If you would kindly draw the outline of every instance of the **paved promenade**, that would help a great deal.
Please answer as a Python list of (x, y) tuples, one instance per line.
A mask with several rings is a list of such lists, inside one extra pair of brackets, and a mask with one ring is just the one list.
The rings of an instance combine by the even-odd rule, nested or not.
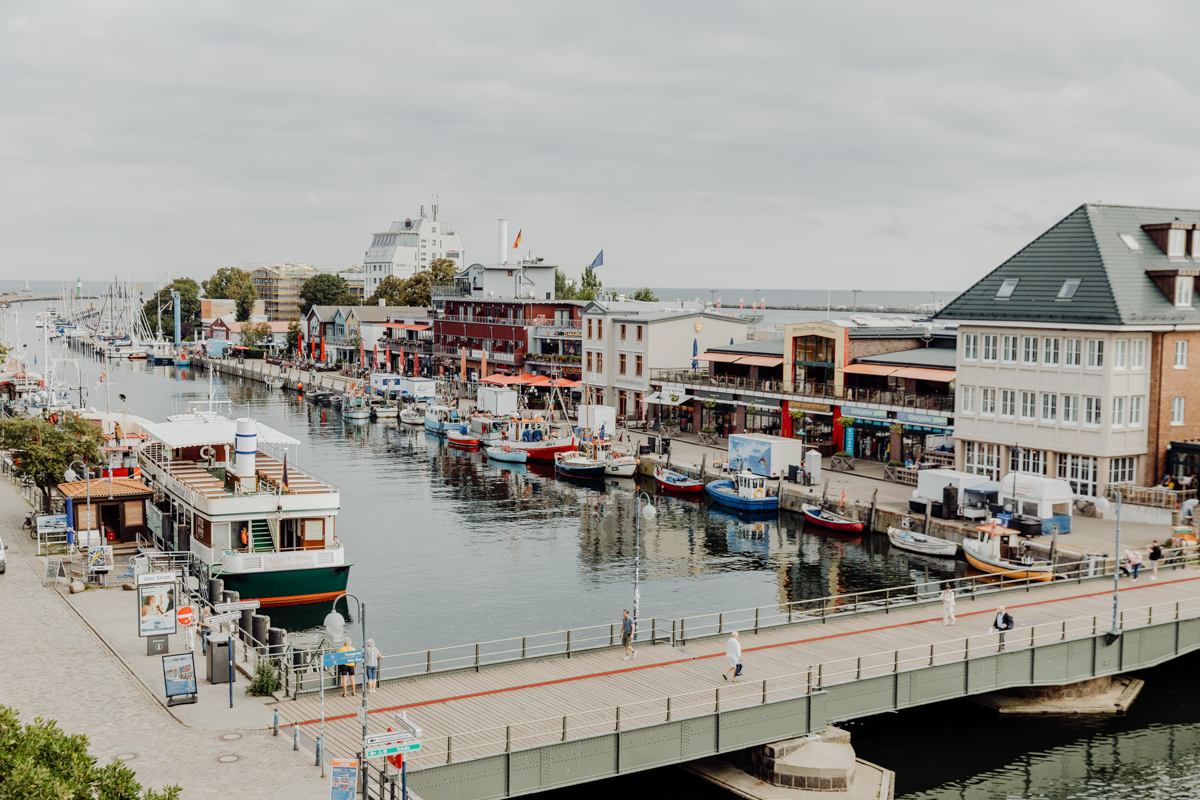
[[(144, 641), (135, 637), (135, 594), (120, 590), (90, 591), (69, 600), (57, 590), (43, 586), (44, 561), (36, 557), (32, 539), (19, 528), (28, 506), (11, 483), (0, 481), (0, 529), (9, 548), (7, 573), (0, 576), (0, 602), (5, 621), (0, 630), (0, 703), (17, 708), (24, 722), (39, 716), (55, 719), (65, 732), (87, 734), (91, 753), (103, 764), (121, 756), (145, 786), (160, 787), (173, 783), (183, 786), (183, 798), (285, 798), (289, 800), (328, 798), (328, 786), (313, 763), (311, 750), (292, 751), (291, 736), (270, 736), (271, 709), (260, 699), (244, 695), (245, 679), (235, 687), (235, 709), (229, 710), (227, 687), (202, 685), (199, 704), (166, 709), (160, 658), (146, 656)], [(171, 640), (173, 650), (182, 648), (182, 636)], [(199, 677), (206, 673), (198, 658)]]

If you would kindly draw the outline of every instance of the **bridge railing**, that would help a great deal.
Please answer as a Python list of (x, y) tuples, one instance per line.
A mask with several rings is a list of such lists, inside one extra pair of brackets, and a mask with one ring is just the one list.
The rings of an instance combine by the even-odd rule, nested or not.
[[(945, 587), (955, 590), (956, 599), (964, 599), (1045, 583), (1024, 570), (1018, 570), (936, 580), (880, 589), (796, 601), (788, 603), (688, 616), (678, 619), (677, 643), (724, 635), (736, 631), (759, 631), (768, 628), (814, 621), (823, 622), (830, 618), (867, 611), (884, 611), (925, 602), (936, 602)], [(1111, 576), (1118, 565), (1108, 555), (1097, 555), (1082, 560), (1056, 563), (1054, 571), (1055, 582)], [(1188, 557), (1197, 558), (1196, 548), (1164, 548), (1160, 568), (1182, 566)], [(1144, 561), (1143, 571), (1150, 570), (1150, 561)]]
[[(816, 663), (795, 672), (753, 681), (742, 681), (689, 692), (514, 723), (435, 736), (425, 736), (420, 754), (411, 760), (419, 768), (454, 763), (522, 749), (726, 711), (810, 696), (829, 686), (963, 660), (982, 655), (1095, 636), (1110, 629), (1110, 614), (1082, 616), (1033, 625), (1007, 632), (1004, 643), (995, 631)], [(1122, 610), (1117, 622), (1119, 631), (1171, 621), (1200, 617), (1200, 596), (1178, 601), (1168, 601)]]

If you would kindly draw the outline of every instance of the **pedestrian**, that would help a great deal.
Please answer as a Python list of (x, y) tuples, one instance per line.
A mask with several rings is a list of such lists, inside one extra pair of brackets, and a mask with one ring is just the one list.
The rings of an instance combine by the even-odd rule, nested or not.
[(1005, 633), (1015, 627), (1015, 623), (1012, 616), (1006, 612), (1005, 608), (1002, 606), (997, 608), (997, 612), (993, 624), (993, 629), (999, 632), (1000, 650), (1005, 650)]
[(1136, 582), (1139, 570), (1142, 563), (1143, 559), (1139, 551), (1134, 550), (1129, 552), (1129, 562), (1132, 572), (1132, 581)]
[(633, 638), (635, 631), (633, 620), (628, 610), (624, 610), (622, 622), (622, 645), (626, 651), (623, 660), (628, 660), (636, 657), (637, 652), (633, 647)]
[[(355, 668), (353, 663), (339, 665), (339, 673), (342, 679), (343, 697), (347, 697), (347, 687), (350, 692), (350, 696), (355, 696), (355, 687), (354, 682)], [(354, 650), (350, 638), (345, 638), (343, 645), (339, 650), (338, 653), (351, 652)]]
[(1124, 550), (1121, 556), (1119, 566), (1119, 572), (1122, 577), (1128, 577), (1131, 573), (1130, 550)]
[(376, 647), (373, 639), (368, 639), (363, 652), (364, 658), (364, 667), (366, 674), (367, 689), (374, 694), (376, 690), (379, 662), (384, 658)]
[(940, 596), (943, 609), (943, 622), (944, 626), (955, 624), (955, 594), (948, 583)]
[(1149, 555), (1152, 565), (1152, 575), (1151, 580), (1156, 582), (1159, 562), (1162, 559), (1163, 553), (1162, 549), (1157, 540), (1152, 540)]
[(208, 607), (202, 607), (198, 621), (198, 626), (200, 634), (202, 649), (202, 655), (206, 655), (207, 651), (207, 644), (208, 636), (211, 631), (211, 625), (208, 621), (209, 611)]
[(741, 648), (738, 631), (733, 631), (727, 643), (726, 656), (730, 666), (723, 674), (723, 679), (729, 680), (729, 672), (734, 672), (733, 682), (737, 682), (742, 672)]

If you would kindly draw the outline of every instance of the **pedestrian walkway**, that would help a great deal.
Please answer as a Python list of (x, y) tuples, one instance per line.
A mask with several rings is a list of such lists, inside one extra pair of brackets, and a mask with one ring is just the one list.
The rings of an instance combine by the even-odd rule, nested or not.
[(55, 589), (43, 586), (44, 560), (36, 557), (34, 543), (20, 526), (28, 507), (14, 486), (0, 480), (0, 529), (9, 548), (7, 573), (0, 576), (0, 606), (6, 613), (0, 632), (0, 703), (17, 708), (24, 723), (40, 717), (56, 720), (64, 732), (89, 736), (91, 752), (102, 765), (121, 757), (145, 786), (158, 788), (174, 783), (183, 787), (183, 798), (311, 800), (328, 797), (328, 786), (313, 763), (311, 751), (293, 752), (291, 736), (272, 737), (268, 726), (272, 711), (259, 699), (240, 696), (246, 681), (235, 687), (235, 711), (229, 712), (226, 687), (201, 687), (200, 704), (165, 709), (160, 659), (146, 656), (144, 641), (136, 638), (135, 594), (118, 589), (89, 591), (70, 602)]

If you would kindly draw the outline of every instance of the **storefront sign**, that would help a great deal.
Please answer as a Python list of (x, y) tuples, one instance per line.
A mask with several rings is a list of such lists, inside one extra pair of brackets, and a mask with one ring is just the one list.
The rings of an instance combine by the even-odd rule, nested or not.
[(830, 413), (831, 409), (828, 405), (806, 402), (796, 402), (794, 401), (789, 404), (789, 409), (799, 409), (810, 412), (823, 413)]
[(896, 412), (896, 419), (899, 421), (922, 425), (947, 425), (949, 421), (948, 417), (928, 415), (905, 412)]
[(865, 418), (886, 419), (888, 416), (888, 412), (883, 410), (861, 408), (843, 407), (842, 412), (844, 415), (852, 418)]

